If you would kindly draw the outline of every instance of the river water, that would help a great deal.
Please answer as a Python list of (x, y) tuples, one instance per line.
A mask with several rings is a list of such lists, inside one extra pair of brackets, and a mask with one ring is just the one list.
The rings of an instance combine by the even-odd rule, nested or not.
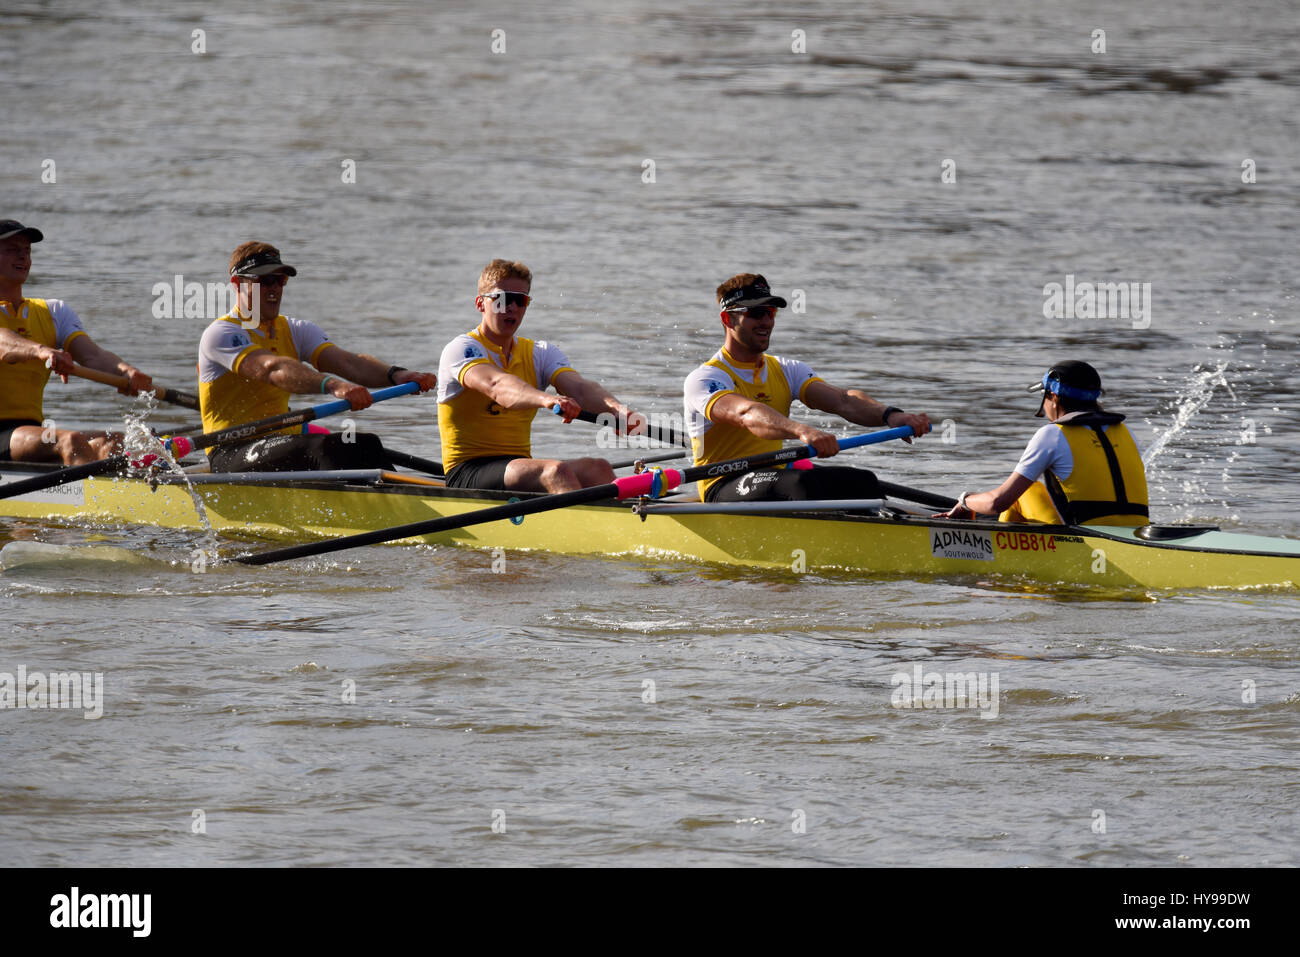
[[(644, 410), (679, 413), (681, 379), (721, 341), (711, 290), (733, 272), (758, 271), (806, 308), (780, 315), (772, 351), (802, 357), (826, 378), (948, 424), (920, 443), (853, 454), (889, 480), (949, 493), (1001, 483), (1036, 425), (1024, 387), (1059, 357), (1091, 360), (1150, 458), (1153, 513), (1257, 533), (1300, 537), (1294, 227), (1300, 207), (1300, 24), (1290, 3), (1007, 3), (478, 3), (17, 3), (0, 14), (5, 129), (0, 212), (43, 229), (27, 294), (67, 299), (96, 338), (169, 385), (191, 390), (202, 317), (156, 317), (154, 284), (222, 282), (230, 249), (250, 237), (274, 242), (300, 273), (286, 288), (286, 313), (318, 321), (344, 346), (431, 371), (445, 341), (474, 326), (474, 280), (491, 257), (522, 258), (536, 274), (524, 333), (561, 342), (578, 368)], [(1, 714), (0, 855), (7, 864), (470, 865), (915, 865), (1186, 866), (1295, 864), (1300, 600), (1295, 592), (1118, 593), (990, 580), (864, 581), (843, 574), (751, 572), (700, 564), (513, 554), (494, 572), (490, 553), (454, 548), (376, 548), (275, 567), (190, 569), (196, 535), (139, 528), (62, 528), (4, 519), (0, 537), (127, 549), (0, 573), (4, 670), (103, 672), (103, 715), (14, 709)], [(895, 708), (893, 679), (916, 668), (997, 677), (997, 710)], [(1048, 285), (1134, 282), (1149, 309), (1107, 317), (1045, 318)], [(434, 402), (414, 397), (374, 407), (361, 423), (397, 448), (438, 458)], [(130, 409), (111, 389), (52, 383), (45, 409), (60, 425), (108, 425)], [(593, 431), (538, 419), (534, 449), (552, 455), (590, 454)], [(190, 424), (183, 411), (158, 410), (159, 425)]]

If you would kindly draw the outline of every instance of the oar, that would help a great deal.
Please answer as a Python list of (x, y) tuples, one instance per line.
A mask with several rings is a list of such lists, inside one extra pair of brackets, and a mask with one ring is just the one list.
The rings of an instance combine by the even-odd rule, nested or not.
[(949, 498), (944, 496), (883, 481), (878, 480), (877, 485), (887, 496), (948, 510), (957, 504), (956, 499)]
[[(121, 389), (129, 386), (129, 381), (126, 377), (104, 372), (74, 364), (71, 374), (78, 377), (108, 385)], [(194, 410), (199, 410), (199, 399), (195, 395), (163, 387), (157, 387), (152, 390), (152, 394), (162, 401)]]
[[(690, 448), (691, 444), (687, 437), (673, 429), (664, 429), (647, 424), (646, 432), (640, 434), (653, 441)], [(600, 422), (601, 415), (612, 417), (609, 413), (598, 414), (583, 410), (576, 417), (577, 419), (594, 424), (605, 424)], [(557, 415), (563, 414), (559, 406), (552, 406), (552, 412)]]
[[(887, 495), (903, 500), (950, 510), (956, 504), (956, 500), (944, 496), (883, 481), (878, 481), (879, 488)], [(691, 443), (685, 436), (674, 430), (665, 430), (651, 436), (658, 441), (681, 446), (687, 449), (691, 448)], [(667, 460), (683, 453), (641, 458), (646, 462)], [(577, 418), (590, 422), (597, 422), (596, 414), (583, 411)], [(625, 462), (610, 464), (616, 469), (633, 465), (639, 459), (633, 459)], [(553, 407), (554, 413), (559, 414), (559, 407)]]
[[(813, 446), (795, 446), (760, 455), (698, 466), (679, 471), (674, 469), (654, 470), (615, 479), (613, 483), (496, 506), (461, 515), (448, 516), (375, 531), (238, 556), (233, 560), (249, 565), (261, 565), (440, 532), (598, 501), (652, 495), (656, 497), (681, 485), (701, 479), (735, 475), (762, 467), (796, 461), (817, 455)], [(910, 425), (838, 440), (841, 450), (914, 435)]]
[[(336, 400), (191, 438), (176, 435), (162, 442), (176, 458), (183, 458), (191, 451), (250, 439), (265, 433), (295, 426), (350, 410), (351, 406), (345, 399)], [(0, 485), (0, 498), (6, 498), (59, 485), (115, 470), (126, 463), (126, 456), (120, 452), (102, 460), (62, 469), (28, 479)], [(418, 383), (409, 382), (371, 392), (372, 400), (378, 402), (418, 391)]]
[(395, 450), (383, 445), (383, 450), (394, 463), (437, 477), (441, 477), (445, 475), (442, 463)]
[(653, 462), (666, 461), (682, 457), (688, 453), (683, 449), (677, 449), (650, 455), (645, 455), (619, 462), (610, 462), (610, 467), (615, 470), (632, 466), (640, 462), (649, 463)]

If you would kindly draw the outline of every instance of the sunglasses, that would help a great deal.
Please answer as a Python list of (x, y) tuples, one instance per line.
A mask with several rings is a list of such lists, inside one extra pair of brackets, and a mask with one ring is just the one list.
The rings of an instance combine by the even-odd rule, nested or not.
[(479, 298), (493, 301), (497, 311), (504, 311), (511, 306), (526, 307), (531, 303), (531, 297), (527, 294), (516, 292), (509, 292), (502, 290), (495, 290), (489, 293), (483, 294)]
[(726, 311), (737, 314), (747, 314), (755, 318), (764, 318), (775, 316), (777, 311), (777, 307), (770, 305), (766, 306), (737, 307)]
[(243, 277), (262, 286), (273, 288), (285, 286), (289, 277), (281, 274), (273, 274), (257, 277)]

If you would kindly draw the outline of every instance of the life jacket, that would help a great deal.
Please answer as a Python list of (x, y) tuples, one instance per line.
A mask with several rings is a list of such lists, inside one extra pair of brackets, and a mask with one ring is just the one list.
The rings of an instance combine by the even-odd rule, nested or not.
[(1136, 445), (1120, 414), (1097, 411), (1073, 413), (1054, 424), (1061, 429), (1069, 445), (1073, 459), (1073, 469), (1064, 481), (1049, 470), (1000, 519), (1075, 525), (1080, 524), (1126, 526), (1139, 526), (1149, 523), (1148, 491), (1144, 467)]

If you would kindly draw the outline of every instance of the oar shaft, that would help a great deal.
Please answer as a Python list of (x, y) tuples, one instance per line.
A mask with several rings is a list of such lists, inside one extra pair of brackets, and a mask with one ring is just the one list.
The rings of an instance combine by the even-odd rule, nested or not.
[(120, 454), (116, 454), (105, 459), (66, 468), (50, 473), (41, 474), (30, 478), (0, 485), (0, 498), (7, 498), (37, 491), (111, 471), (125, 463), (125, 457)]
[[(202, 449), (249, 439), (268, 432), (290, 427), (349, 410), (351, 406), (347, 400), (339, 399), (312, 407), (266, 418), (228, 429), (196, 436), (192, 439), (177, 435), (163, 441), (177, 458), (182, 458), (194, 449)], [(6, 498), (41, 490), (84, 478), (113, 471), (126, 463), (126, 456), (118, 453), (102, 460), (62, 469), (16, 482), (0, 485), (0, 498)], [(371, 392), (372, 400), (377, 402), (418, 391), (418, 384), (413, 381)]]
[[(129, 385), (129, 381), (126, 377), (93, 369), (79, 365), (73, 365), (72, 374), (81, 378), (122, 389)], [(195, 395), (164, 387), (156, 387), (151, 391), (159, 400), (194, 410), (199, 410), (199, 399)]]
[[(690, 448), (691, 444), (688, 438), (676, 430), (647, 425), (643, 434), (650, 440), (683, 447)], [(608, 413), (598, 414), (584, 410), (576, 417), (580, 420), (596, 424), (605, 424), (615, 417)], [(558, 406), (552, 409), (557, 414), (561, 414)]]
[[(249, 439), (268, 431), (274, 431), (299, 425), (350, 410), (350, 403), (343, 399), (337, 399), (329, 402), (198, 436), (191, 440), (176, 436), (167, 443), (180, 458), (190, 451)], [(373, 391), (371, 395), (374, 403), (417, 392), (419, 387), (414, 381)]]
[(445, 474), (442, 463), (400, 451), (384, 446), (384, 451), (394, 463), (434, 476), (440, 477)]
[(678, 449), (650, 454), (646, 454), (634, 458), (616, 462), (610, 462), (610, 467), (616, 470), (632, 466), (639, 462), (648, 463), (671, 460), (685, 456), (688, 452), (683, 449)]
[(957, 504), (956, 500), (948, 497), (883, 481), (878, 480), (877, 485), (885, 495), (904, 500), (948, 510)]
[[(811, 445), (787, 448), (746, 458), (699, 466), (680, 471), (670, 469), (649, 471), (616, 479), (613, 483), (496, 506), (462, 515), (452, 515), (405, 525), (236, 557), (235, 561), (250, 565), (262, 565), (412, 537), (436, 534), (445, 531), (598, 501), (629, 498), (669, 491), (683, 484), (703, 478), (735, 474), (767, 466), (817, 456), (817, 450)], [(841, 450), (913, 435), (911, 427), (904, 426), (839, 440)]]

